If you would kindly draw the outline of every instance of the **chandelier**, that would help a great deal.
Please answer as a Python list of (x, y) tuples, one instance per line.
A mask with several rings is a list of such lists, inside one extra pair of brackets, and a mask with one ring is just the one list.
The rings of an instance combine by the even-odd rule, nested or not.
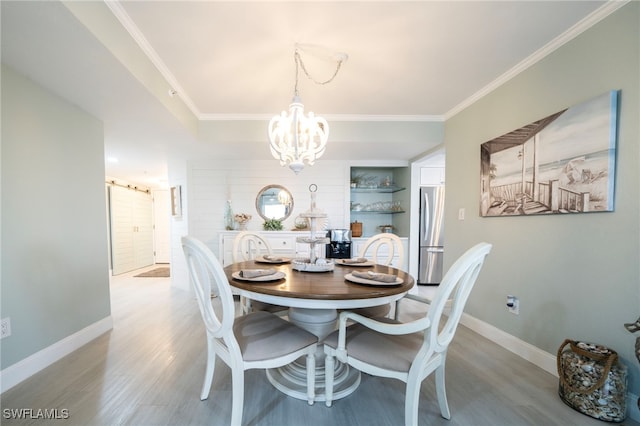
[(291, 201), (291, 198), (289, 193), (285, 190), (280, 190), (277, 196), (277, 198), (280, 204), (285, 205), (285, 206), (290, 205)]
[(304, 107), (298, 93), (298, 82), (299, 68), (301, 68), (307, 77), (317, 84), (323, 85), (332, 81), (338, 73), (342, 64), (347, 58), (347, 54), (337, 54), (334, 58), (337, 63), (336, 69), (332, 77), (323, 82), (319, 82), (312, 78), (307, 71), (299, 53), (297, 45), (293, 55), (296, 64), (294, 94), (292, 102), (289, 107), (289, 112), (283, 111), (270, 120), (269, 129), (270, 150), (275, 159), (279, 159), (281, 167), (287, 165), (297, 174), (304, 168), (305, 164), (313, 165), (316, 159), (320, 158), (324, 153), (329, 132), (328, 122), (323, 118), (315, 116), (313, 112), (309, 112), (305, 117)]

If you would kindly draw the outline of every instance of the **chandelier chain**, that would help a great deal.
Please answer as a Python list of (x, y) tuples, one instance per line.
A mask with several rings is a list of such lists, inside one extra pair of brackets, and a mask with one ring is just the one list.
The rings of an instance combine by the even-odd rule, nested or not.
[(306, 68), (298, 50), (295, 50), (294, 57), (296, 64), (295, 85), (294, 92), (297, 97), (298, 93), (298, 85), (299, 67), (301, 67), (304, 73), (310, 80), (319, 85), (325, 85), (333, 81), (337, 75), (340, 69), (343, 61), (338, 59), (336, 68), (333, 75), (329, 79), (325, 81), (318, 81), (313, 78), (309, 73)]

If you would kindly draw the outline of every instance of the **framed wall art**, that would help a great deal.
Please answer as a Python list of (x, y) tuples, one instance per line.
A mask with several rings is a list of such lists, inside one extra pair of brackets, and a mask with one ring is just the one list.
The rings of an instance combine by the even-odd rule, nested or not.
[(481, 155), (480, 215), (484, 217), (502, 216), (598, 212), (613, 211), (614, 201), (615, 170), (617, 131), (618, 91), (611, 91), (580, 104), (558, 112), (482, 144)]

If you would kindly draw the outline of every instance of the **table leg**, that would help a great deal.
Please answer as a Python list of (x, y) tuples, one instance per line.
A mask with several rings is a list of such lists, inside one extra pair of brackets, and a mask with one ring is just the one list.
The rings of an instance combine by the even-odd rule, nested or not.
[[(337, 311), (333, 309), (313, 309), (289, 308), (289, 318), (291, 322), (318, 336), (320, 342), (316, 355), (315, 401), (325, 401), (325, 357), (322, 342), (337, 326)], [(298, 399), (307, 400), (306, 383), (306, 361), (304, 356), (290, 364), (283, 367), (267, 370), (267, 376), (272, 385), (285, 394)], [(352, 393), (358, 386), (360, 382), (360, 372), (353, 368), (336, 360), (334, 372), (334, 390), (333, 399), (340, 399)]]

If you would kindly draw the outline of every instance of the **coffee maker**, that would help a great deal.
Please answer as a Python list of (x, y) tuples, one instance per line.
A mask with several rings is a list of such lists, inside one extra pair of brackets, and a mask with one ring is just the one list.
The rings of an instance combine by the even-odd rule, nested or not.
[(346, 259), (351, 258), (351, 230), (347, 229), (333, 229), (327, 231), (327, 236), (330, 240), (330, 243), (326, 245), (326, 258)]

